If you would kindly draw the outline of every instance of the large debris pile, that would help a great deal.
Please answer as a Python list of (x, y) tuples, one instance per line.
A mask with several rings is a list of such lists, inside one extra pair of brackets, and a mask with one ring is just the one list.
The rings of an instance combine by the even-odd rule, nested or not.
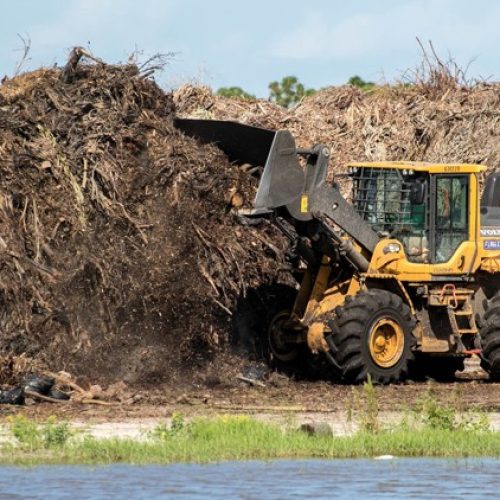
[(134, 65), (114, 66), (81, 60), (75, 51), (65, 69), (43, 69), (2, 82), (0, 92), (0, 353), (25, 354), (48, 367), (100, 379), (124, 378), (128, 382), (176, 381), (186, 366), (192, 372), (229, 340), (231, 308), (245, 289), (276, 278), (280, 249), (267, 243), (266, 234), (253, 228), (242, 228), (231, 211), (231, 200), (237, 192), (237, 201), (253, 196), (254, 185), (213, 146), (200, 146), (173, 128), (173, 100)]
[(178, 112), (186, 116), (236, 120), (269, 128), (286, 128), (292, 131), (301, 146), (306, 147), (316, 143), (326, 144), (332, 149), (331, 173), (342, 171), (349, 161), (377, 160), (401, 160), (481, 163), (493, 168), (500, 168), (500, 83), (481, 83), (470, 86), (461, 84), (451, 77), (417, 82), (413, 85), (381, 86), (367, 92), (352, 86), (330, 87), (306, 99), (294, 109), (287, 110), (264, 101), (251, 102), (214, 96), (208, 89), (185, 86), (175, 91), (174, 98)]
[(230, 163), (216, 147), (201, 146), (172, 127), (173, 115), (229, 119), (270, 128), (289, 128), (303, 147), (321, 141), (332, 148), (331, 174), (340, 171), (349, 160), (403, 159), (485, 163), (496, 169), (500, 160), (498, 141), (500, 133), (500, 84), (481, 84), (469, 87), (449, 81), (380, 88), (367, 92), (348, 86), (325, 89), (290, 111), (264, 101), (249, 102), (215, 97), (208, 89), (185, 86), (169, 96), (134, 65), (113, 65), (79, 60), (82, 54), (75, 50), (64, 69), (43, 69), (3, 81), (0, 94), (0, 354), (21, 355), (49, 369), (67, 371), (97, 379), (124, 379), (130, 383), (153, 383), (159, 380), (175, 383), (227, 346), (231, 329), (231, 312), (238, 298), (251, 288), (277, 279), (284, 245), (270, 226), (242, 227), (231, 206), (252, 200), (256, 182)]

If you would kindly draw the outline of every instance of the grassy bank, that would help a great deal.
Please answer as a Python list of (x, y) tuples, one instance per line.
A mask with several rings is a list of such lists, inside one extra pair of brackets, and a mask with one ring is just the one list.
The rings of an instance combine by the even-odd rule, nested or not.
[(500, 456), (500, 433), (484, 431), (425, 429), (419, 431), (399, 429), (393, 432), (372, 433), (361, 431), (351, 436), (340, 437), (310, 436), (303, 432), (295, 430), (285, 431), (275, 426), (255, 421), (245, 417), (233, 417), (196, 421), (187, 430), (167, 437), (156, 436), (142, 442), (128, 439), (96, 439), (88, 437), (73, 438), (62, 444), (43, 444), (32, 447), (18, 444), (3, 446), (0, 458), (2, 464), (36, 464), (45, 463), (102, 464), (121, 462), (144, 464), (148, 463), (207, 462), (231, 460), (294, 458), (340, 458), (373, 457), (380, 455), (461, 457), (468, 456)]
[(292, 458), (340, 458), (375, 457), (380, 455), (457, 457), (474, 456), (500, 456), (500, 433), (489, 430), (487, 414), (459, 411), (456, 404), (439, 405), (429, 394), (415, 410), (402, 414), (401, 422), (389, 424), (381, 420), (378, 410), (378, 404), (372, 387), (368, 384), (349, 406), (349, 418), (355, 420), (357, 430), (353, 435), (339, 437), (323, 433), (312, 434), (299, 429), (296, 423), (291, 421), (284, 427), (261, 422), (246, 416), (223, 416), (185, 421), (181, 415), (174, 415), (170, 425), (159, 425), (142, 440), (120, 439), (95, 439), (84, 432), (76, 433), (68, 424), (50, 419), (45, 422), (36, 422), (20, 417), (11, 418), (5, 424), (12, 438), (0, 446), (0, 464), (36, 464), (45, 463), (102, 464), (121, 462), (144, 464), (150, 463), (205, 462), (232, 460)]

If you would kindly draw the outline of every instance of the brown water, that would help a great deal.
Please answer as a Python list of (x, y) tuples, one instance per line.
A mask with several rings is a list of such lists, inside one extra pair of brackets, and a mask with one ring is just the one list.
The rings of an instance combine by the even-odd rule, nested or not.
[(481, 458), (453, 460), (442, 459), (348, 460), (316, 460), (227, 462), (207, 465), (183, 464), (160, 466), (111, 465), (94, 467), (80, 466), (6, 467), (0, 468), (0, 499), (28, 499), (49, 498), (53, 499), (102, 498), (150, 499), (163, 498), (239, 498), (243, 499), (338, 498), (438, 498), (455, 499), (497, 498), (500, 493), (500, 459)]

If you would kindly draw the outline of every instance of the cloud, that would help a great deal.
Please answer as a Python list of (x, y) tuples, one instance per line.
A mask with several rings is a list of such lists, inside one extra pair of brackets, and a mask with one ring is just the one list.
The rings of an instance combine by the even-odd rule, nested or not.
[(28, 34), (32, 41), (30, 68), (65, 61), (69, 49), (75, 45), (89, 46), (95, 55), (111, 62), (124, 60), (137, 47), (145, 51), (145, 57), (158, 52), (179, 52), (165, 76), (179, 75), (188, 79), (204, 68), (214, 86), (240, 85), (250, 91), (265, 95), (267, 82), (294, 73), (309, 85), (317, 87), (333, 83), (340, 83), (353, 74), (361, 74), (364, 78), (377, 79), (383, 72), (389, 80), (417, 62), (420, 57), (415, 35), (425, 42), (431, 38), (439, 54), (445, 55), (448, 49), (462, 66), (478, 56), (470, 71), (476, 74), (500, 76), (500, 60), (497, 53), (500, 42), (500, 32), (496, 25), (500, 15), (500, 3), (489, 0), (336, 0), (311, 0), (304, 2), (285, 0), (254, 0), (250, 7), (231, 0), (100, 0), (18, 0), (5, 3), (0, 20), (0, 72), (10, 73), (20, 55), (16, 33)]
[(30, 33), (33, 45), (46, 53), (59, 51), (63, 48), (69, 48), (75, 45), (86, 45), (90, 42), (90, 47), (113, 52), (120, 50), (129, 51), (133, 50), (136, 43), (141, 47), (158, 38), (158, 33), (166, 31), (168, 24), (175, 21), (175, 13), (180, 1), (174, 0), (122, 0), (118, 2), (111, 0), (76, 0), (71, 2), (65, 2), (65, 7), (60, 10), (58, 15), (48, 22), (34, 26)]
[(315, 59), (330, 59), (342, 61), (353, 59), (364, 59), (368, 57), (387, 58), (403, 53), (416, 52), (417, 48), (414, 37), (419, 36), (423, 41), (432, 40), (440, 52), (448, 49), (458, 57), (472, 57), (485, 50), (491, 50), (491, 57), (495, 57), (492, 49), (500, 45), (500, 33), (496, 26), (500, 15), (500, 4), (487, 3), (490, 7), (482, 9), (480, 0), (473, 6), (468, 2), (447, 0), (433, 1), (412, 0), (404, 2), (369, 2), (360, 2), (356, 11), (352, 8), (349, 14), (336, 19), (333, 14), (329, 17), (323, 13), (311, 12), (295, 27), (272, 41), (269, 52), (274, 57), (294, 60)]

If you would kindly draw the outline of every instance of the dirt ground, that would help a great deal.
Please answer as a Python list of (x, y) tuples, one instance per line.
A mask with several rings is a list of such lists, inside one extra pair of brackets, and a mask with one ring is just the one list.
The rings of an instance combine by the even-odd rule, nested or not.
[[(32, 403), (22, 407), (4, 406), (0, 409), (0, 419), (9, 415), (22, 414), (28, 417), (42, 420), (53, 414), (61, 420), (77, 420), (87, 422), (104, 422), (152, 419), (168, 419), (175, 411), (187, 417), (232, 413), (256, 415), (266, 414), (270, 417), (283, 417), (287, 415), (304, 415), (315, 413), (329, 414), (346, 412), (350, 408), (355, 410), (363, 403), (363, 388), (321, 382), (289, 381), (284, 379), (277, 383), (263, 387), (252, 387), (243, 383), (228, 387), (209, 388), (203, 387), (186, 387), (177, 389), (167, 386), (133, 394), (128, 402), (107, 404), (60, 403)], [(500, 412), (500, 384), (481, 380), (465, 380), (447, 384), (431, 382), (411, 383), (374, 388), (381, 411), (402, 411), (412, 408), (431, 390), (436, 399), (444, 403), (455, 401), (464, 409), (471, 408), (492, 412)]]
[[(198, 377), (190, 376), (184, 384), (161, 383), (155, 387), (127, 386), (121, 382), (103, 390), (102, 397), (83, 403), (76, 398), (66, 402), (55, 403), (33, 400), (27, 397), (25, 406), (0, 405), (0, 421), (11, 415), (21, 415), (41, 421), (52, 415), (61, 420), (75, 421), (92, 424), (111, 422), (152, 422), (167, 421), (176, 412), (188, 418), (224, 414), (246, 414), (269, 421), (283, 421), (290, 416), (308, 420), (334, 420), (340, 418), (345, 422), (345, 413), (362, 411), (366, 400), (365, 389), (361, 386), (345, 385), (323, 380), (298, 380), (276, 372), (268, 372), (261, 380), (241, 379), (241, 372), (245, 373), (244, 365), (240, 373), (236, 368), (219, 379), (214, 375)], [(455, 382), (444, 383), (429, 379), (417, 382), (410, 379), (399, 385), (375, 386), (374, 391), (379, 410), (386, 413), (399, 413), (416, 408), (423, 399), (431, 394), (440, 403), (453, 405), (459, 410), (471, 409), (500, 414), (500, 383), (490, 383), (486, 374), (479, 366), (479, 358), (473, 357), (465, 361), (465, 371), (456, 373)], [(248, 365), (256, 368), (261, 365)], [(192, 382), (193, 378), (199, 382)]]

